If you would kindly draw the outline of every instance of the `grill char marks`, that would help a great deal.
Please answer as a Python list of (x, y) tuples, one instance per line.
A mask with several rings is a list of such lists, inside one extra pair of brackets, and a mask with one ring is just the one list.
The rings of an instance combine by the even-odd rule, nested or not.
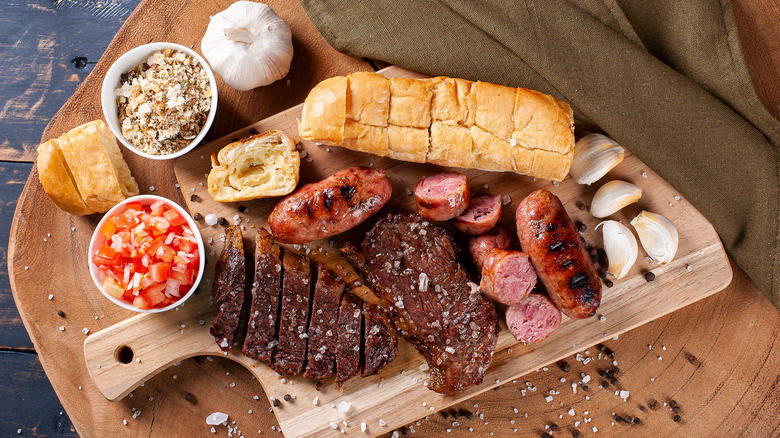
[(213, 294), (220, 309), (210, 330), (211, 334), (222, 351), (229, 351), (239, 322), (239, 317), (243, 303), (246, 278), (246, 266), (241, 229), (237, 226), (231, 226), (225, 229), (226, 236), (225, 247), (216, 266)]
[(338, 339), (336, 353), (336, 383), (338, 387), (342, 386), (346, 381), (358, 374), (360, 367), (360, 359), (361, 355), (360, 346), (361, 343), (362, 301), (348, 292), (342, 296), (339, 312), (338, 325)]
[(384, 367), (395, 359), (398, 349), (398, 340), (396, 332), (388, 315), (380, 306), (368, 303), (364, 303), (364, 347), (363, 351), (364, 355), (364, 367), (361, 376), (368, 377), (379, 373)]
[(281, 309), (279, 329), (279, 342), (274, 360), (275, 370), (281, 374), (292, 377), (300, 376), (303, 371), (306, 356), (307, 340), (307, 327), (311, 287), (310, 280), (311, 275), (309, 259), (304, 256), (293, 253), (289, 251), (284, 251), (283, 258), (283, 276)]
[(345, 288), (345, 283), (329, 271), (319, 264), (317, 269), (318, 277), (312, 302), (312, 309), (308, 332), (308, 349), (306, 370), (303, 376), (309, 379), (326, 379), (334, 376), (336, 359), (340, 302)]
[(365, 279), (380, 299), (381, 306), (388, 310), (395, 326), (403, 337), (415, 346), (427, 360), (431, 374), (429, 388), (442, 394), (453, 395), (480, 383), (492, 359), (497, 337), (497, 316), (492, 302), (481, 293), (472, 292), (466, 270), (459, 260), (457, 247), (451, 235), (444, 229), (414, 214), (397, 214), (377, 222), (363, 241), (361, 251), (349, 243), (341, 250), (346, 258)]
[(278, 343), (278, 327), (277, 327), (281, 286), (282, 266), (280, 255), (280, 247), (273, 237), (265, 229), (259, 228), (255, 240), (256, 245), (255, 254), (255, 273), (252, 288), (252, 301), (246, 337), (242, 351), (244, 355), (252, 359), (259, 360), (272, 367), (272, 357), (275, 347)]

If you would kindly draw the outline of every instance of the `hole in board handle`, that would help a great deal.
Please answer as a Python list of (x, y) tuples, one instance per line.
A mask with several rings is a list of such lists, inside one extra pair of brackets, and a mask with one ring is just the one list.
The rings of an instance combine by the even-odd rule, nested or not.
[(128, 364), (132, 362), (134, 355), (133, 349), (128, 346), (124, 345), (119, 347), (118, 347), (114, 353), (114, 356), (117, 362), (124, 364)]

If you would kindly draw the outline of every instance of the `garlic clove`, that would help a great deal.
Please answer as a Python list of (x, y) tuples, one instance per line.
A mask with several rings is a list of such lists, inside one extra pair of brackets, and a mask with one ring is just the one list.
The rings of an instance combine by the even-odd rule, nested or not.
[(662, 265), (671, 262), (677, 251), (679, 243), (679, 239), (677, 230), (673, 223), (667, 218), (661, 215), (643, 210), (638, 216), (633, 219), (630, 223), (636, 230), (643, 248), (652, 260)]
[(212, 17), (201, 42), (202, 53), (214, 70), (228, 86), (240, 91), (245, 91), (261, 86), (267, 85), (288, 75), (293, 54), (292, 33), (288, 24), (267, 5), (250, 1), (238, 1)]
[(576, 142), (573, 152), (573, 158), (569, 174), (579, 184), (585, 184), (589, 185), (599, 180), (624, 159), (625, 151), (623, 147), (618, 144), (612, 139), (602, 134), (593, 133), (585, 136)]
[(591, 203), (590, 211), (596, 218), (603, 218), (616, 212), (628, 205), (638, 201), (642, 194), (642, 189), (634, 184), (619, 180), (614, 180), (605, 184), (597, 190)]
[(597, 225), (596, 229), (602, 226), (604, 248), (609, 264), (605, 271), (619, 280), (625, 276), (636, 261), (638, 253), (638, 245), (636, 239), (632, 233), (625, 225), (613, 220), (608, 220)]

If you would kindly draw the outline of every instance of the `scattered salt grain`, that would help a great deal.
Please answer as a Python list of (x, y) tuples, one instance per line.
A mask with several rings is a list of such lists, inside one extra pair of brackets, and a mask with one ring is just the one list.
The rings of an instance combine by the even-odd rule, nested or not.
[(90, 330), (88, 328), (84, 328), (83, 330), (82, 328), (82, 332), (86, 335), (89, 334)]
[(345, 413), (349, 411), (351, 407), (351, 404), (345, 401), (343, 401), (338, 404), (338, 410), (343, 413)]
[[(48, 297), (49, 300), (53, 300), (54, 296), (53, 294), (49, 294)], [(27, 268), (26, 266), (25, 268)]]
[(338, 424), (332, 421), (330, 422), (329, 423), (330, 427), (335, 430), (338, 429)]
[(206, 423), (209, 425), (215, 426), (227, 421), (229, 416), (225, 413), (219, 412), (215, 412), (211, 414), (206, 418)]
[(205, 223), (210, 226), (213, 226), (217, 224), (218, 220), (217, 216), (212, 213), (210, 213), (205, 216)]
[(361, 422), (361, 426), (360, 424), (361, 430), (362, 432), (366, 432), (367, 428), (367, 426), (365, 422)]
[(505, 195), (502, 197), (502, 201), (504, 205), (511, 203), (512, 199), (510, 195)]

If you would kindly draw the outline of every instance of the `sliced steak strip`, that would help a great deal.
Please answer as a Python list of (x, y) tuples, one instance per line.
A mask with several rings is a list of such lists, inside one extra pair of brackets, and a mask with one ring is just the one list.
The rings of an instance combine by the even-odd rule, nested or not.
[(274, 360), (274, 365), (277, 372), (284, 375), (294, 377), (300, 376), (303, 371), (306, 356), (307, 340), (307, 327), (311, 287), (310, 261), (307, 257), (284, 250), (283, 259), (283, 273), (281, 309), (279, 331), (279, 342)]
[(307, 363), (304, 377), (310, 379), (326, 379), (334, 376), (335, 370), (339, 315), (340, 304), (345, 287), (345, 282), (319, 264), (318, 269), (318, 276), (312, 301), (312, 311), (308, 331), (308, 344)]
[(384, 367), (395, 359), (398, 349), (398, 340), (396, 332), (388, 315), (380, 306), (368, 303), (364, 303), (364, 367), (361, 376), (366, 377), (379, 373)]
[(219, 312), (210, 330), (221, 350), (226, 352), (230, 349), (239, 321), (239, 317), (243, 303), (246, 278), (246, 268), (241, 229), (237, 226), (231, 226), (225, 229), (225, 246), (216, 266), (213, 292), (215, 300), (219, 307)]
[(387, 310), (400, 334), (417, 348), (427, 361), (430, 369), (429, 389), (448, 395), (456, 394), (481, 382), (492, 359), (497, 337), (497, 316), (492, 301), (469, 285), (467, 272), (459, 260), (457, 247), (451, 233), (415, 214), (396, 214), (377, 222), (362, 242), (362, 252), (349, 243), (341, 250), (348, 260), (365, 279), (380, 299), (380, 304)]
[(255, 266), (254, 281), (252, 287), (252, 301), (246, 337), (242, 350), (243, 354), (249, 358), (261, 361), (271, 366), (274, 349), (278, 342), (278, 335), (277, 319), (279, 308), (281, 285), (282, 268), (280, 247), (271, 234), (263, 228), (259, 228), (255, 240), (256, 247), (254, 255), (255, 259)]
[(350, 293), (344, 293), (341, 302), (339, 311), (338, 330), (338, 337), (336, 353), (336, 382), (338, 387), (342, 386), (346, 381), (358, 374), (360, 366), (361, 323), (362, 319), (361, 314), (362, 301)]

